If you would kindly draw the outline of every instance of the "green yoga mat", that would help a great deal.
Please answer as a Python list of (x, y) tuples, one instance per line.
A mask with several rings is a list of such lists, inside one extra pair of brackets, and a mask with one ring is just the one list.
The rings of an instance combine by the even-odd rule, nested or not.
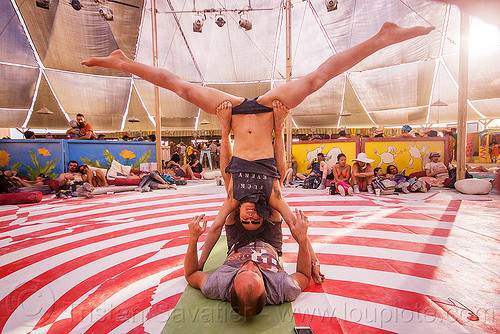
[[(295, 333), (293, 329), (295, 325), (291, 303), (286, 303), (279, 305), (269, 305), (265, 307), (262, 313), (255, 317), (247, 318), (241, 316), (233, 311), (229, 302), (208, 299), (202, 295), (200, 290), (187, 286), (162, 331), (162, 334), (173, 334), (177, 333), (181, 334), (192, 333), (200, 334), (209, 333), (216, 333), (220, 334), (229, 333), (247, 334), (263, 333), (276, 334), (283, 333), (290, 334)], [(214, 271), (223, 263), (226, 256), (227, 245), (225, 236), (221, 236), (211, 253), (205, 265), (205, 271), (210, 273)]]

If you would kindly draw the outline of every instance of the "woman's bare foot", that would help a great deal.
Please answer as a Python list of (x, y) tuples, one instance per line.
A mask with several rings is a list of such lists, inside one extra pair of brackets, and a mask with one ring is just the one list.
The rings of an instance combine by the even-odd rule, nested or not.
[(222, 130), (230, 130), (231, 126), (232, 109), (232, 105), (229, 101), (225, 101), (219, 105), (216, 110), (216, 113), (219, 119), (221, 126)]
[(274, 99), (273, 104), (274, 122), (274, 126), (275, 130), (282, 130), (284, 127), (284, 122), (286, 118), (289, 114), (290, 110), (279, 101)]
[(120, 50), (114, 50), (109, 56), (105, 57), (93, 57), (85, 61), (82, 61), (81, 64), (90, 67), (100, 67), (114, 69), (120, 69), (123, 64), (130, 59)]
[(436, 28), (432, 26), (430, 27), (417, 26), (408, 28), (403, 28), (391, 22), (385, 22), (380, 30), (376, 36), (381, 48), (407, 40), (420, 36), (426, 35)]

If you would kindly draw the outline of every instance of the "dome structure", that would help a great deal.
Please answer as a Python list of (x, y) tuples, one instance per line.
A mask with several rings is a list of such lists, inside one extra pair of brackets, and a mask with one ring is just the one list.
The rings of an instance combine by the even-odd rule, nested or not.
[[(97, 131), (154, 130), (155, 125), (154, 88), (150, 83), (126, 73), (106, 69), (84, 67), (79, 62), (93, 56), (105, 56), (119, 48), (129, 57), (149, 65), (153, 64), (151, 0), (124, 0), (120, 2), (108, 0), (6, 0), (0, 2), (0, 107), (1, 127), (17, 127), (67, 129), (69, 120), (81, 112)], [(292, 4), (291, 35), (292, 79), (304, 76), (331, 55), (356, 45), (374, 35), (387, 20), (405, 27), (420, 25), (437, 27), (431, 33), (382, 50), (364, 60), (348, 71), (333, 79), (292, 111), (294, 124), (299, 128), (379, 127), (457, 122), (460, 12), (459, 7), (432, 0), (338, 0), (337, 10), (328, 10), (324, 0), (293, 0)], [(167, 0), (156, 1), (159, 65), (194, 83), (220, 89), (239, 96), (255, 97), (286, 81), (286, 31), (284, 1), (268, 0)], [(500, 118), (500, 39), (497, 28), (473, 17), (471, 28), (471, 49), (469, 60), (468, 120)], [(161, 126), (163, 130), (219, 129), (217, 117), (205, 113), (165, 89), (160, 89)], [(484, 43), (489, 49), (482, 50), (472, 37), (473, 29), (480, 25), (490, 26), (492, 36)]]

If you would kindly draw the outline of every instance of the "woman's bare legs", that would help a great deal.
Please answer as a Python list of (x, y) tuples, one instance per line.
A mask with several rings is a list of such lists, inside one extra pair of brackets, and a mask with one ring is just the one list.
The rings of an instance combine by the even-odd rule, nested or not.
[(175, 93), (183, 99), (195, 105), (206, 112), (212, 114), (216, 114), (217, 107), (224, 101), (230, 101), (232, 105), (236, 106), (242, 103), (244, 98), (231, 95), (213, 88), (206, 87), (189, 82), (181, 78), (172, 72), (165, 69), (153, 67), (130, 59), (120, 50), (116, 50), (106, 57), (93, 57), (80, 63), (89, 67), (100, 67), (114, 69), (133, 74), (142, 78), (151, 83), (169, 90)]
[(386, 22), (378, 33), (369, 39), (351, 48), (330, 57), (315, 70), (305, 76), (273, 89), (259, 98), (258, 103), (271, 108), (273, 100), (279, 100), (289, 109), (295, 108), (308, 96), (318, 90), (330, 80), (335, 77), (351, 68), (362, 60), (381, 49), (394, 44), (420, 36), (427, 34), (435, 28), (419, 26), (410, 28), (402, 28), (393, 23)]

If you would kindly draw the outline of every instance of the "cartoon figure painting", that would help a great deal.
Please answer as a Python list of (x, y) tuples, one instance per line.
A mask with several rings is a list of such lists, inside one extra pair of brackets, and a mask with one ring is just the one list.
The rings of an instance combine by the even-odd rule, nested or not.
[(380, 161), (376, 167), (380, 167), (384, 164), (395, 164), (395, 157), (403, 152), (400, 151), (398, 154), (396, 147), (390, 145), (388, 146), (387, 147), (387, 152), (377, 153), (379, 152), (375, 149), (374, 148), (374, 153), (378, 156), (380, 157)]
[(328, 152), (325, 158), (325, 159), (329, 166), (334, 166), (337, 162), (337, 158), (338, 154), (342, 153), (342, 150), (338, 147), (332, 147)]
[(427, 151), (429, 148), (429, 146), (424, 144), (425, 145), (422, 145), (421, 149), (418, 148), (416, 144), (414, 146), (410, 145), (408, 149), (404, 149), (410, 154), (410, 160), (408, 163), (407, 167), (408, 169), (413, 168), (413, 163), (415, 159), (420, 159), (422, 163), (423, 161), (423, 153)]
[(324, 148), (324, 146), (322, 143), (319, 147), (312, 150), (311, 151), (307, 150), (306, 160), (303, 161), (309, 163), (310, 163), (316, 159), (318, 153), (321, 153)]

